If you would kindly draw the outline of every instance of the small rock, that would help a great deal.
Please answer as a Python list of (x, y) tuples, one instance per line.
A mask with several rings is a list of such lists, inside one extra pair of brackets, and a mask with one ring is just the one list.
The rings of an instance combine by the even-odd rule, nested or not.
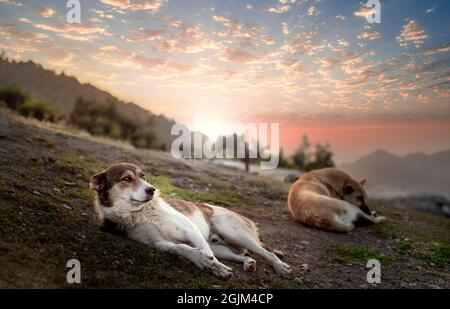
[(293, 279), (294, 282), (299, 284), (303, 284), (303, 279), (299, 277)]
[(75, 186), (76, 184), (77, 183), (71, 182), (67, 182), (67, 180), (64, 184), (68, 186)]
[(309, 269), (309, 265), (305, 263), (304, 262), (301, 266), (302, 271), (308, 271)]
[(27, 138), (24, 140), (28, 143), (32, 143), (33, 142), (32, 138)]
[(4, 117), (0, 117), (0, 138), (6, 138), (9, 134), (10, 130), (10, 126), (8, 121), (9, 120)]
[(37, 191), (33, 191), (32, 194), (39, 196), (43, 196), (42, 195), (41, 193)]
[(301, 244), (305, 245), (309, 245), (309, 242), (307, 241), (301, 241)]
[(368, 285), (366, 284), (362, 284), (358, 286), (359, 288), (363, 289), (367, 289), (368, 287)]
[(61, 193), (61, 190), (55, 187), (55, 188), (52, 189), (54, 192)]
[(222, 287), (219, 285), (213, 285), (213, 288), (219, 289)]
[(293, 246), (297, 249), (295, 250), (303, 250), (306, 248), (302, 245), (295, 245)]
[(63, 204), (62, 206), (67, 209), (72, 210), (72, 207), (68, 206), (67, 204)]
[(86, 216), (88, 214), (86, 212), (82, 212), (81, 214), (82, 216)]

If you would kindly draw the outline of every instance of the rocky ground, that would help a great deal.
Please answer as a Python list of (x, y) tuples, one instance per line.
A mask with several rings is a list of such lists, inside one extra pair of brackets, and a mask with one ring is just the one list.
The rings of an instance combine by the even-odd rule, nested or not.
[[(373, 205), (374, 209), (389, 219), (385, 222), (375, 226), (362, 227), (349, 234), (335, 234), (307, 227), (294, 222), (287, 211), (286, 198), (289, 186), (281, 181), (231, 170), (204, 162), (175, 160), (165, 152), (136, 150), (127, 145), (92, 137), (60, 126), (44, 124), (20, 118), (0, 109), (0, 266), (0, 287), (37, 287), (41, 288), (74, 287), (66, 283), (66, 262), (73, 258), (80, 260), (82, 269), (82, 283), (76, 287), (192, 288), (450, 288), (449, 262), (450, 258), (450, 219), (428, 214), (394, 208), (390, 205)], [(244, 273), (240, 265), (224, 262), (234, 268), (234, 276), (229, 280), (222, 280), (200, 270), (182, 258), (162, 253), (122, 237), (97, 230), (92, 204), (93, 194), (87, 186), (91, 175), (112, 163), (125, 161), (135, 163), (143, 167), (152, 183), (159, 187), (165, 197), (213, 203), (227, 207), (249, 217), (257, 223), (268, 246), (285, 252), (284, 260), (293, 266), (293, 274), (286, 279), (276, 275), (267, 262), (257, 258), (258, 267), (256, 273)], [(381, 284), (369, 285), (366, 281), (366, 262), (371, 258), (379, 259), (382, 265)]]

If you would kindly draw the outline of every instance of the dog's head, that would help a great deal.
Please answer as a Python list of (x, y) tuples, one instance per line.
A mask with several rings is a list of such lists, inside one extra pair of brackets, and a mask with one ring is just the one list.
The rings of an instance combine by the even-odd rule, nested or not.
[(348, 202), (360, 208), (364, 212), (369, 215), (371, 215), (371, 212), (368, 206), (368, 200), (366, 191), (363, 187), (366, 181), (364, 180), (359, 182), (351, 178), (345, 182), (343, 190), (343, 199)]
[(143, 205), (155, 198), (157, 198), (158, 192), (151, 184), (146, 181), (144, 172), (137, 165), (126, 163), (119, 163), (111, 166), (106, 170), (91, 177), (90, 184), (90, 188), (96, 191), (99, 205), (105, 207), (120, 207), (125, 211), (134, 211), (142, 208)]

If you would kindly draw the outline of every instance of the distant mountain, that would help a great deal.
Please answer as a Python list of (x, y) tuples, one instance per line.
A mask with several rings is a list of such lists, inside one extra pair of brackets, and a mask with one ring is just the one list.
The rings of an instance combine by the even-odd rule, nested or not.
[(450, 199), (450, 150), (443, 151), (428, 155), (423, 153), (417, 153), (404, 156), (398, 156), (383, 150), (378, 150), (363, 157), (350, 164), (343, 164), (341, 168), (355, 177), (359, 179), (367, 179), (368, 191), (378, 196), (416, 195), (423, 194), (435, 194), (444, 196)]
[(44, 101), (64, 115), (68, 116), (72, 111), (77, 97), (82, 97), (87, 100), (91, 100), (99, 102), (105, 102), (110, 101), (116, 103), (117, 110), (123, 115), (127, 117), (149, 125), (153, 128), (161, 143), (169, 148), (174, 138), (170, 133), (171, 127), (176, 122), (162, 115), (156, 115), (149, 111), (131, 102), (124, 102), (107, 92), (97, 88), (89, 83), (83, 84), (78, 81), (75, 77), (66, 75), (62, 73), (58, 75), (53, 71), (45, 69), (42, 66), (31, 61), (25, 62), (8, 61), (6, 58), (0, 58), (0, 87), (16, 84), (22, 88), (35, 99)]

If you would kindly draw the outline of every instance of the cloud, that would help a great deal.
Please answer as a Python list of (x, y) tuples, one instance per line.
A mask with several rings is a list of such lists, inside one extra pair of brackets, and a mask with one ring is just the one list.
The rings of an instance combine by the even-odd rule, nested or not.
[(47, 62), (53, 66), (60, 68), (62, 67), (66, 68), (67, 67), (73, 67), (74, 65), (73, 61), (74, 59), (74, 54), (69, 52), (58, 50), (56, 50), (56, 51), (52, 53), (53, 54), (47, 57)]
[(425, 13), (427, 14), (431, 13), (435, 11), (435, 8), (430, 8), (426, 10)]
[(227, 36), (237, 38), (253, 38), (260, 37), (264, 32), (262, 28), (254, 24), (247, 22), (242, 21), (234, 20), (221, 16), (214, 15), (213, 20), (220, 24), (224, 27), (225, 31), (215, 31), (216, 34), (223, 37)]
[(317, 10), (318, 9), (313, 6), (312, 6), (308, 8), (307, 13), (308, 16), (316, 16), (320, 14), (321, 12)]
[(289, 34), (289, 28), (287, 24), (283, 22), (282, 23), (282, 30), (285, 35)]
[(48, 18), (52, 17), (55, 13), (56, 11), (54, 9), (46, 7), (44, 7), (36, 9), (37, 12), (41, 17)]
[(105, 51), (116, 51), (120, 49), (116, 46), (112, 45), (106, 45), (101, 47), (100, 46), (100, 50)]
[(58, 33), (74, 33), (77, 35), (100, 34), (105, 32), (105, 29), (100, 27), (92, 26), (85, 24), (74, 23), (72, 24), (55, 25), (51, 24), (36, 24), (35, 27), (43, 30), (50, 31)]
[(371, 8), (364, 6), (358, 10), (354, 12), (354, 16), (366, 18), (371, 14), (373, 13)]
[(335, 16), (335, 20), (336, 19), (341, 21), (346, 20), (346, 17), (342, 15), (339, 15)]
[(258, 57), (245, 50), (240, 50), (228, 49), (225, 56), (226, 60), (233, 62), (245, 63), (249, 63), (254, 62), (258, 60)]
[(140, 28), (136, 30), (134, 30), (132, 35), (131, 40), (140, 42), (147, 41), (152, 41), (157, 39), (161, 39), (161, 36), (166, 32), (163, 30), (148, 28)]
[(273, 13), (281, 14), (286, 12), (290, 10), (291, 9), (291, 5), (295, 3), (297, 1), (295, 0), (278, 0), (278, 4), (277, 5), (273, 7), (269, 7), (267, 10), (268, 12)]
[(422, 48), (419, 52), (420, 55), (433, 55), (438, 53), (450, 51), (450, 43), (444, 43), (436, 47), (430, 48)]
[(0, 0), (0, 3), (11, 5), (19, 7), (23, 7), (23, 4), (19, 2), (11, 0)]
[(211, 40), (201, 31), (199, 27), (195, 27), (182, 24), (181, 26), (177, 24), (176, 28), (176, 32), (163, 37), (160, 42), (155, 45), (156, 49), (161, 51), (168, 52), (191, 53), (197, 53), (203, 51), (207, 49), (214, 49), (218, 48), (216, 44)]
[(253, 6), (249, 4), (248, 3), (245, 7), (245, 9), (249, 11), (253, 9)]
[(411, 19), (408, 23), (403, 26), (400, 35), (396, 38), (398, 42), (399, 42), (401, 46), (406, 46), (410, 43), (415, 43), (416, 47), (420, 47), (420, 46), (426, 38), (428, 38), (423, 27), (416, 21), (412, 20)]
[(360, 33), (357, 38), (359, 39), (363, 39), (372, 40), (379, 39), (381, 36), (379, 32), (375, 31), (367, 31)]
[(166, 1), (167, 0), (145, 0), (135, 1), (133, 2), (129, 0), (100, 0), (100, 2), (114, 7), (121, 10), (127, 10), (136, 11), (145, 10), (149, 10), (154, 13), (158, 12)]
[(44, 41), (49, 37), (47, 35), (26, 30), (18, 28), (17, 26), (10, 24), (0, 23), (0, 33), (2, 38), (9, 39), (13, 39), (18, 42), (25, 43), (34, 43)]

